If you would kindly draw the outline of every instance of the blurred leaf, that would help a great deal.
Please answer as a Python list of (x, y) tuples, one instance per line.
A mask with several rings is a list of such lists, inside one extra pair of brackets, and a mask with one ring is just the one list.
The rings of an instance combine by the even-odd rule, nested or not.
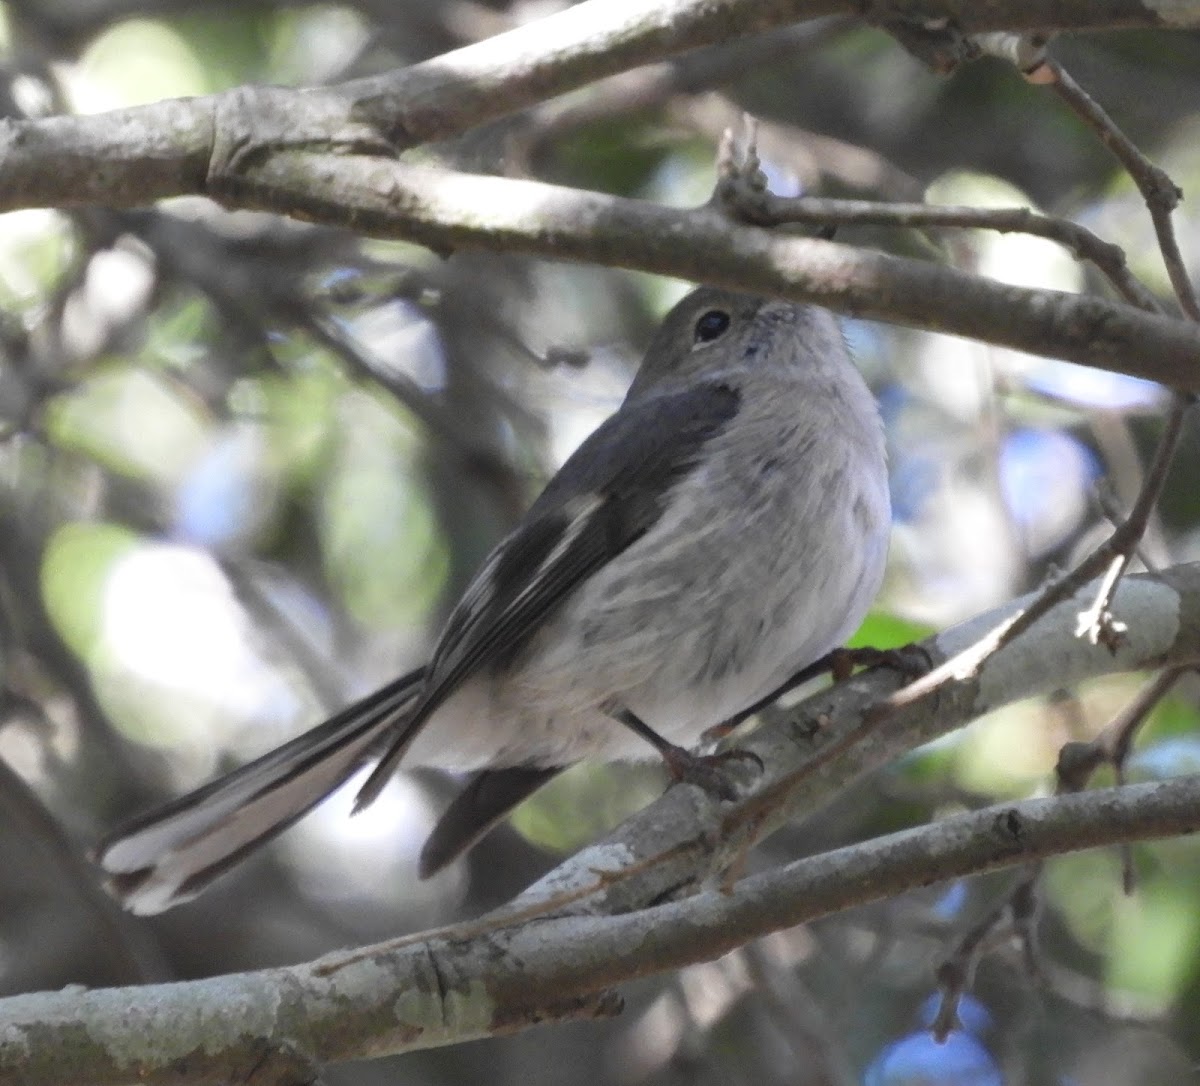
[(596, 839), (661, 794), (663, 786), (662, 774), (657, 767), (626, 763), (613, 765), (582, 763), (569, 769), (553, 780), (517, 809), (512, 818), (512, 825), (528, 839), (551, 850), (565, 853), (575, 850)]
[(660, 141), (647, 138), (646, 130), (625, 119), (620, 121), (595, 124), (570, 134), (555, 147), (555, 159), (562, 184), (586, 184), (588, 188), (617, 195), (633, 195), (650, 182), (667, 152)]
[(29, 308), (42, 305), (47, 294), (66, 272), (77, 255), (77, 247), (69, 220), (60, 212), (47, 210), (23, 210), (6, 213), (0, 219), (0, 301), (5, 307)]
[(208, 300), (198, 295), (184, 294), (168, 304), (158, 306), (147, 329), (148, 333), (143, 347), (134, 357), (137, 363), (150, 370), (185, 371), (205, 356), (205, 346), (219, 329), (219, 323)]
[(107, 578), (117, 561), (131, 553), (139, 545), (139, 537), (125, 527), (113, 524), (76, 522), (63, 525), (50, 538), (43, 555), (41, 571), (41, 589), (47, 612), (62, 639), (78, 657), (84, 660), (92, 659), (100, 643), (103, 620), (102, 595)]
[(657, 168), (637, 195), (674, 207), (694, 207), (705, 203), (711, 196), (716, 180), (716, 172), (712, 147), (707, 141), (696, 140), (683, 144), (673, 143), (671, 152), (660, 159)]
[(882, 649), (898, 648), (923, 639), (931, 635), (934, 631), (932, 627), (903, 618), (893, 613), (873, 610), (868, 615), (859, 629), (847, 642), (847, 648), (870, 647)]
[(225, 7), (218, 13), (186, 13), (172, 19), (171, 25), (202, 69), (210, 92), (218, 91), (245, 82), (261, 82), (266, 76), (264, 59), (275, 32), (276, 14), (268, 8), (252, 6)]
[(316, 370), (284, 379), (269, 375), (256, 380), (256, 392), (263, 400), (263, 412), (268, 425), (271, 454), (291, 484), (304, 485), (312, 481), (315, 472), (321, 467), (335, 433), (335, 409), (339, 396), (345, 392), (345, 383), (331, 371)]
[(89, 113), (158, 101), (166, 98), (204, 94), (214, 89), (209, 74), (184, 37), (175, 29), (161, 22), (147, 19), (130, 19), (108, 28), (93, 40), (80, 58), (79, 71), (80, 85), (71, 96), (78, 112)]
[(342, 74), (341, 69), (370, 42), (371, 29), (360, 12), (346, 7), (315, 5), (306, 7), (275, 11), (264, 78), (276, 83), (312, 85)]
[(1150, 719), (1148, 728), (1142, 734), (1146, 736), (1163, 737), (1177, 734), (1195, 732), (1200, 726), (1200, 707), (1193, 700), (1177, 695), (1162, 699), (1156, 707)]
[(211, 423), (194, 400), (183, 397), (177, 388), (142, 368), (114, 365), (95, 374), (71, 391), (51, 399), (46, 408), (46, 426), (53, 439), (65, 448), (78, 451), (119, 473), (172, 489), (206, 447)]
[(1152, 998), (1158, 1006), (1168, 1006), (1189, 980), (1196, 966), (1197, 942), (1200, 931), (1200, 887), (1170, 878), (1144, 879), (1135, 896), (1118, 898), (1109, 940), (1108, 982), (1116, 987)]
[(329, 578), (336, 585), (347, 609), (366, 624), (390, 626), (399, 623), (415, 623), (424, 618), (438, 597), (447, 574), (448, 558), (437, 531), (437, 523), (415, 465), (412, 436), (402, 425), (394, 402), (356, 391), (341, 398), (342, 425), (335, 454), (322, 494), (321, 542)]
[(1048, 898), (1061, 913), (1069, 929), (1083, 947), (1097, 954), (1105, 954), (1114, 924), (1113, 909), (1114, 897), (1120, 893), (1121, 878), (1119, 858), (1113, 853), (1092, 851), (1059, 857), (1047, 864), (1044, 880)]
[(1053, 729), (1043, 701), (1027, 701), (1006, 706), (971, 724), (961, 733), (962, 739), (956, 749), (956, 778), (962, 788), (985, 796), (1021, 798), (1047, 780), (1053, 769), (1064, 736)]

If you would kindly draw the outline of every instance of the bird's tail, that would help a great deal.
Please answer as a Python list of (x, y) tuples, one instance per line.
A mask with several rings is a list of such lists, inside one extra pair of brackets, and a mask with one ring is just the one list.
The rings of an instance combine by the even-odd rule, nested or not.
[(127, 824), (98, 845), (93, 856), (108, 876), (107, 887), (128, 909), (139, 914), (155, 914), (195, 896), (247, 853), (280, 833), (353, 775), (380, 748), (383, 738), (410, 710), (420, 689), (423, 671), (419, 669), (397, 679), (295, 739), (207, 785)]

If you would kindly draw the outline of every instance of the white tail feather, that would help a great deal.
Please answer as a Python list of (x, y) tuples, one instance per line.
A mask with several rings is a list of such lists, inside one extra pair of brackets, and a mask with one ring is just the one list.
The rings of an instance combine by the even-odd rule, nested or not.
[(241, 855), (285, 829), (348, 779), (373, 755), (383, 736), (402, 719), (411, 701), (413, 684), (407, 676), (296, 739), (208, 785), (134, 821), (98, 846), (94, 858), (109, 876), (108, 888), (132, 912), (143, 915), (157, 913), (196, 896)]

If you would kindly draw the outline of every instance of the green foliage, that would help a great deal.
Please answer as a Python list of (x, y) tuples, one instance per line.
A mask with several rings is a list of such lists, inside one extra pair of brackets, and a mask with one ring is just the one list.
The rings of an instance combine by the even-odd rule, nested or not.
[(662, 770), (656, 765), (623, 763), (615, 765), (580, 764), (566, 771), (519, 807), (512, 817), (513, 826), (532, 842), (559, 853), (573, 851), (596, 839), (660, 794), (663, 784)]
[(180, 396), (180, 389), (142, 368), (114, 361), (108, 367), (100, 367), (72, 390), (48, 402), (46, 413), (46, 430), (61, 447), (87, 456), (110, 470), (167, 488), (177, 483), (207, 442), (211, 423), (193, 400)]
[(934, 631), (924, 624), (912, 621), (896, 613), (876, 609), (870, 612), (859, 629), (847, 642), (847, 646), (851, 648), (865, 647), (883, 649), (898, 648), (922, 640)]
[(446, 557), (426, 494), (420, 484), (411, 432), (402, 427), (394, 407), (371, 395), (351, 391), (338, 407), (343, 420), (320, 490), (320, 539), (327, 574), (349, 612), (362, 622), (374, 626), (413, 623), (425, 616), (439, 595), (446, 573)]
[(93, 660), (102, 642), (104, 615), (103, 593), (106, 583), (115, 565), (138, 546), (138, 537), (125, 527), (109, 523), (78, 523), (63, 524), (47, 542), (41, 570), (41, 589), (46, 608), (59, 634), (67, 645), (84, 660)]

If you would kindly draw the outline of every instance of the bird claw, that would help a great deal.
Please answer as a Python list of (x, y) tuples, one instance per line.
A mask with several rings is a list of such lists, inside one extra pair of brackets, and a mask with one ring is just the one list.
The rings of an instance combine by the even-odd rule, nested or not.
[(761, 774), (765, 767), (760, 757), (753, 752), (737, 748), (708, 755), (695, 755), (679, 746), (663, 752), (664, 763), (674, 783), (689, 783), (720, 799), (731, 801), (738, 797), (738, 791), (733, 781), (724, 771), (724, 765), (732, 760), (753, 762)]
[(856, 648), (842, 648), (834, 650), (829, 656), (830, 671), (835, 682), (842, 681), (850, 676), (855, 668), (885, 667), (896, 671), (908, 682), (922, 677), (932, 669), (932, 662), (928, 652), (918, 644), (912, 643), (892, 649), (879, 649), (867, 646)]

